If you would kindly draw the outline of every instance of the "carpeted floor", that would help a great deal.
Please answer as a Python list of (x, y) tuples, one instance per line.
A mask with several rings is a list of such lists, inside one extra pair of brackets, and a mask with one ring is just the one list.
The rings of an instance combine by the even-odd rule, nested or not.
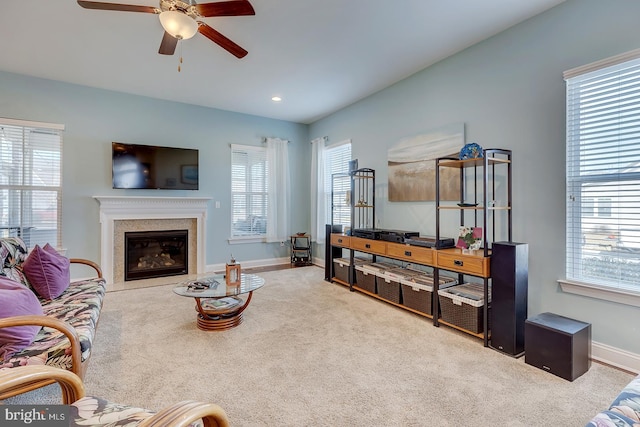
[(524, 358), (515, 359), (483, 346), (481, 340), (445, 327), (435, 328), (429, 320), (323, 280), (323, 270), (315, 266), (261, 273), (267, 284), (255, 292), (242, 326), (223, 332), (206, 332), (196, 329), (194, 300), (174, 295), (171, 285), (107, 293), (85, 384), (88, 392), (117, 402), (157, 409), (181, 400), (192, 399), (214, 402), (225, 408), (233, 426), (472, 426), (583, 426), (595, 413), (607, 407), (633, 375), (594, 363), (589, 371), (572, 383), (524, 363)]

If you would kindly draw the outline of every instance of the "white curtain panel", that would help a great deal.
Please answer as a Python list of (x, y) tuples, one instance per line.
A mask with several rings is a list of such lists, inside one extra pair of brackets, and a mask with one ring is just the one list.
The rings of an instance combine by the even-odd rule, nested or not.
[(267, 138), (267, 162), (269, 170), (268, 177), (268, 199), (267, 222), (266, 238), (267, 242), (280, 242), (289, 240), (290, 232), (290, 222), (289, 218), (290, 208), (290, 177), (288, 153), (288, 141), (277, 138)]
[(327, 223), (326, 212), (325, 181), (325, 138), (316, 138), (311, 141), (312, 147), (311, 184), (311, 228), (312, 240), (320, 244), (325, 244), (325, 224)]

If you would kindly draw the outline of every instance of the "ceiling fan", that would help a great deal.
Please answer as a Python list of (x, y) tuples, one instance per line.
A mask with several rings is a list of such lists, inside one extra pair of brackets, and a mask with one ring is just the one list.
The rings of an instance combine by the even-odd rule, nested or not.
[(159, 50), (159, 54), (173, 55), (179, 40), (188, 39), (194, 36), (197, 31), (238, 58), (242, 58), (247, 55), (247, 51), (199, 19), (207, 17), (255, 15), (255, 11), (248, 0), (236, 0), (197, 4), (192, 0), (160, 0), (158, 7), (78, 0), (76, 1), (81, 7), (91, 9), (148, 13), (157, 14), (165, 31)]

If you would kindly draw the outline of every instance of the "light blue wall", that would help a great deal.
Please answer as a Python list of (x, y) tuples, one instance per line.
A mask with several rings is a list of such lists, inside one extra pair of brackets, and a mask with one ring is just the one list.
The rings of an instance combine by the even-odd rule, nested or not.
[[(246, 244), (229, 246), (227, 239), (230, 235), (230, 144), (261, 145), (261, 137), (278, 137), (289, 140), (292, 193), (297, 208), (292, 216), (292, 231), (309, 230), (309, 187), (310, 145), (308, 135), (308, 126), (299, 124), (108, 91), (0, 72), (0, 117), (64, 124), (63, 181), (63, 243), (70, 257), (81, 257), (100, 262), (99, 204), (92, 196), (124, 196), (211, 197), (206, 227), (207, 265), (224, 263), (232, 253), (240, 261), (269, 259), (288, 256), (288, 247), (281, 248), (279, 244)], [(196, 191), (164, 190), (112, 190), (111, 185), (111, 141), (131, 143), (198, 148), (200, 159), (200, 189)], [(213, 201), (220, 201), (221, 207), (217, 210)]]
[(640, 350), (640, 308), (562, 293), (556, 281), (564, 276), (565, 196), (565, 86), (562, 74), (565, 70), (640, 47), (640, 2), (633, 0), (569, 0), (561, 5), (428, 68), (380, 92), (311, 125), (309, 134), (313, 138), (326, 135), (334, 142), (351, 137), (354, 158), (359, 158), (359, 166), (376, 169), (377, 195), (376, 215), (382, 227), (419, 231), (423, 234), (433, 234), (435, 230), (434, 203), (390, 203), (387, 198), (387, 149), (400, 139), (452, 123), (465, 122), (467, 140), (488, 147), (509, 148), (514, 152), (513, 240), (529, 243), (529, 315), (549, 311), (593, 323), (593, 340), (638, 354)]
[(65, 124), (64, 207), (64, 243), (70, 254), (100, 261), (98, 207), (93, 195), (176, 195), (180, 192), (130, 192), (110, 189), (110, 141), (194, 147), (201, 149), (201, 190), (184, 194), (221, 200), (221, 209), (210, 209), (207, 227), (207, 264), (224, 262), (232, 249), (237, 258), (249, 260), (288, 256), (278, 245), (255, 244), (229, 247), (229, 143), (258, 145), (262, 136), (277, 136), (290, 140), (295, 207), (293, 230), (308, 230), (310, 139), (327, 135), (332, 142), (352, 138), (354, 155), (360, 166), (375, 168), (377, 185), (377, 216), (382, 227), (415, 230), (432, 235), (435, 221), (433, 203), (391, 203), (387, 201), (386, 151), (402, 137), (419, 134), (446, 124), (465, 122), (467, 139), (488, 147), (510, 148), (514, 153), (514, 240), (530, 243), (529, 278), (529, 314), (550, 311), (593, 323), (593, 340), (639, 354), (638, 308), (562, 293), (556, 282), (564, 273), (564, 226), (565, 90), (562, 71), (640, 47), (640, 3), (635, 0), (569, 0), (559, 6), (464, 51), (308, 127), (297, 124), (105, 91), (0, 72), (0, 116)]

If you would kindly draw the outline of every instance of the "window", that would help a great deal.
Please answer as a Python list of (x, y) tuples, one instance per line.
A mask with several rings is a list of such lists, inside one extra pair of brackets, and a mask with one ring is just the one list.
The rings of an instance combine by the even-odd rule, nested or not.
[(611, 217), (611, 198), (599, 198), (598, 201), (597, 211), (597, 215), (600, 217)]
[(61, 246), (61, 188), (62, 126), (56, 125), (0, 118), (0, 235), (4, 237), (13, 236), (21, 237), (30, 249), (36, 244), (42, 245), (49, 243), (55, 247)]
[(630, 55), (624, 55), (564, 73), (567, 83), (567, 202), (566, 271), (567, 279), (606, 289), (615, 289), (622, 292), (640, 293), (640, 50)]
[[(345, 142), (340, 143), (327, 147), (325, 155), (325, 175), (326, 213), (327, 223), (339, 224), (345, 226), (351, 226), (351, 212), (348, 199), (350, 191), (350, 179), (347, 177), (343, 179), (331, 179), (337, 174), (347, 174), (351, 157), (351, 145), (350, 140)], [(332, 192), (332, 185), (333, 189), (334, 201), (331, 200)], [(332, 204), (334, 206), (332, 219)]]
[(595, 202), (593, 198), (590, 198), (586, 197), (582, 199), (582, 216), (594, 216), (595, 214)]
[(268, 170), (266, 148), (250, 146), (232, 145), (232, 174), (231, 178), (232, 186), (232, 238), (247, 238), (264, 237), (266, 233), (268, 192)]

